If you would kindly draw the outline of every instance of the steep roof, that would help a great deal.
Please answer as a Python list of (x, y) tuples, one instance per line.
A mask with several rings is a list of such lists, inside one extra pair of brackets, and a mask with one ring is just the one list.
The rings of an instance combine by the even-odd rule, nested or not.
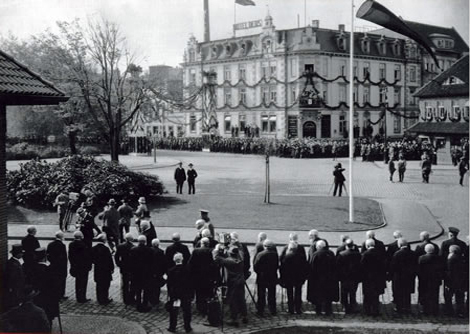
[(57, 88), (51, 83), (42, 78), (22, 64), (17, 61), (12, 57), (0, 50), (0, 104), (10, 105), (55, 104), (69, 100), (62, 91)]
[[(469, 92), (469, 56), (467, 55), (461, 58), (448, 69), (429, 82), (413, 95), (420, 98), (429, 97), (443, 97), (464, 96), (468, 96)], [(461, 83), (453, 84), (447, 84), (450, 77), (458, 78)]]

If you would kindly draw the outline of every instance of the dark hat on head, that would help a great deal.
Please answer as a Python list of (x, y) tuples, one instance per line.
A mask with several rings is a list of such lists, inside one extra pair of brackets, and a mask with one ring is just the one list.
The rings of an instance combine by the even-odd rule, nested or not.
[(209, 211), (204, 209), (200, 209), (200, 213), (203, 214), (208, 214), (209, 212)]
[(12, 248), (10, 252), (12, 255), (16, 255), (20, 253), (24, 253), (24, 251), (21, 244), (14, 244), (13, 243)]
[(180, 165), (184, 164), (180, 161), (177, 163)]
[(40, 248), (36, 248), (34, 252), (35, 258), (39, 260), (40, 259), (42, 259), (46, 257), (46, 248), (42, 247), (38, 247)]
[(337, 168), (342, 168), (342, 164), (340, 163), (339, 163), (334, 167)]
[(189, 163), (188, 166), (192, 167), (194, 165), (191, 163)]
[(449, 232), (450, 232), (454, 234), (458, 234), (460, 231), (458, 228), (454, 227), (450, 227), (448, 228)]

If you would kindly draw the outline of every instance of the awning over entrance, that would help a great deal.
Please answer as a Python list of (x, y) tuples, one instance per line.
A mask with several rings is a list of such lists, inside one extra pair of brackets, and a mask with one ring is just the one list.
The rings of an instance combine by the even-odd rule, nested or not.
[(469, 123), (465, 122), (420, 122), (415, 124), (406, 130), (406, 132), (420, 134), (429, 134), (440, 135), (438, 134), (447, 135), (469, 135)]

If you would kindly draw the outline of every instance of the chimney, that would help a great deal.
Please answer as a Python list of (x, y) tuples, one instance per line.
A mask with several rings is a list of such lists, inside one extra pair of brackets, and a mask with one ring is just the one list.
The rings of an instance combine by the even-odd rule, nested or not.
[(345, 30), (345, 25), (344, 24), (340, 24), (338, 25), (338, 29), (340, 32), (344, 32)]
[(315, 29), (319, 28), (320, 21), (318, 20), (312, 20), (312, 27)]

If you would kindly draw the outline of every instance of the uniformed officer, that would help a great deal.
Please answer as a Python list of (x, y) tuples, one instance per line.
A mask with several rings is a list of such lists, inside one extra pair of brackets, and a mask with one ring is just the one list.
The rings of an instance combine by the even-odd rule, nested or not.
[(188, 166), (187, 176), (188, 186), (188, 194), (195, 194), (195, 180), (198, 176), (198, 175), (195, 169), (193, 169), (193, 165), (191, 162)]

